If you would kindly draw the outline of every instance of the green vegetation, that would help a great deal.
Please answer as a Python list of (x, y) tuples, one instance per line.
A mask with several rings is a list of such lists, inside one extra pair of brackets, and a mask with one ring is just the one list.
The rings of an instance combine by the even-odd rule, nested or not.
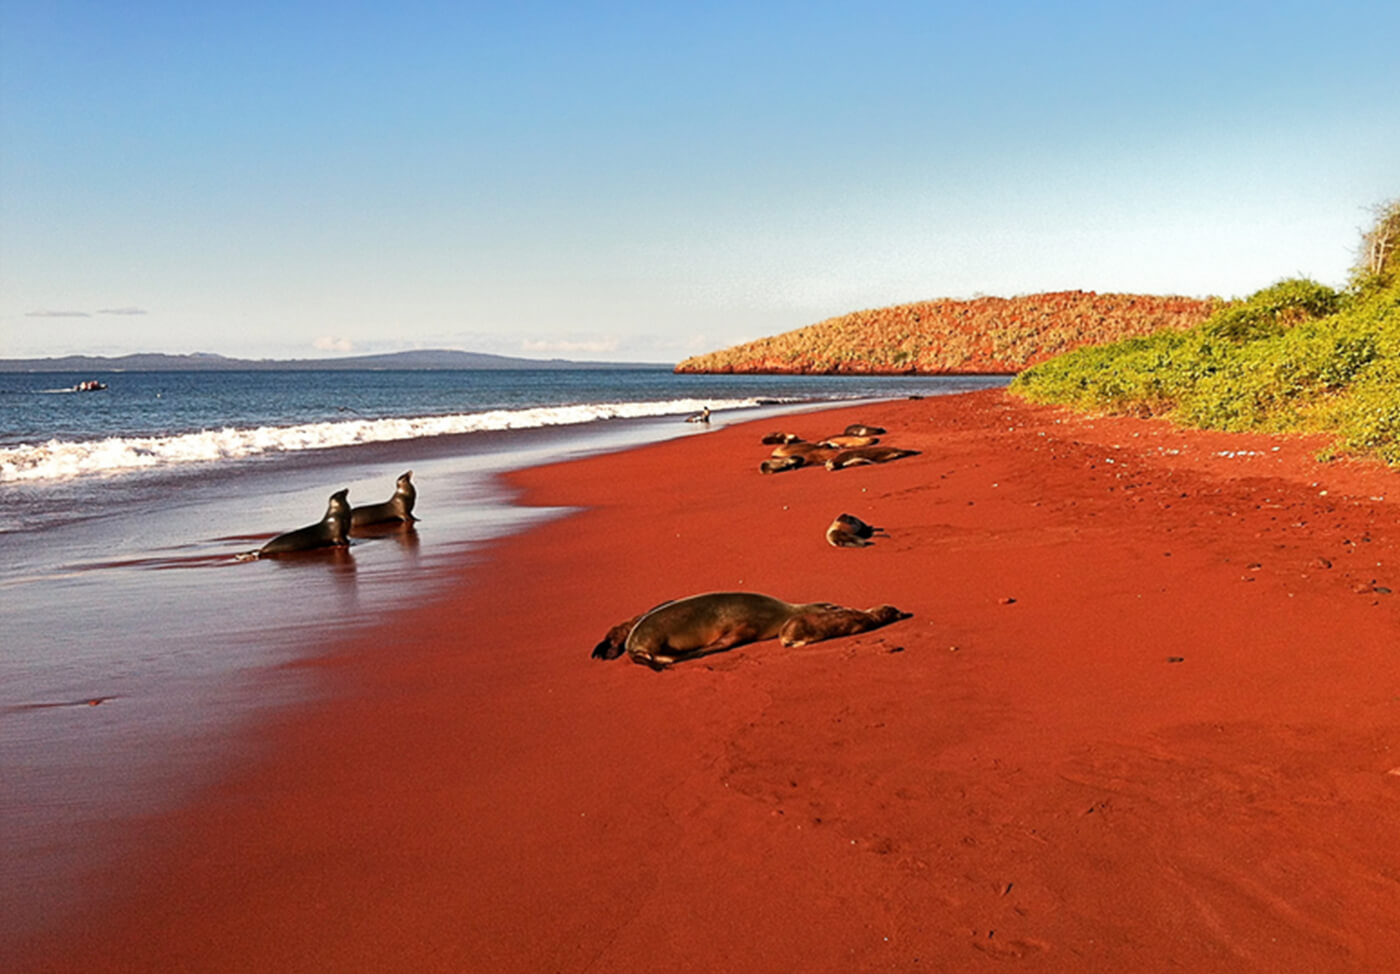
[(1335, 432), (1341, 450), (1374, 455), (1400, 466), (1400, 203), (1399, 199), (1377, 208), (1377, 224), (1365, 235), (1350, 289), (1340, 293), (1310, 280), (1288, 279), (1220, 309), (1201, 325), (1186, 331), (1165, 330), (1113, 344), (1080, 348), (1020, 373), (1011, 390), (1033, 401), (1061, 404), (1088, 411), (1159, 415), (1202, 429)]

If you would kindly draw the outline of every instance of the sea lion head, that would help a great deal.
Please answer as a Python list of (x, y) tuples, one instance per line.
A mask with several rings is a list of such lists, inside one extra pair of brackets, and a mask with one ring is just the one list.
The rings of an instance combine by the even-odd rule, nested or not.
[(416, 500), (416, 488), (412, 481), (412, 470), (408, 470), (397, 478), (394, 499), (399, 502), (405, 519), (412, 520), (411, 514)]
[(348, 488), (332, 493), (323, 520), (335, 544), (347, 544), (351, 517), (351, 508), (348, 502)]
[(883, 604), (868, 609), (867, 613), (881, 625), (885, 625), (908, 618), (912, 617), (912, 613), (900, 610), (890, 604)]

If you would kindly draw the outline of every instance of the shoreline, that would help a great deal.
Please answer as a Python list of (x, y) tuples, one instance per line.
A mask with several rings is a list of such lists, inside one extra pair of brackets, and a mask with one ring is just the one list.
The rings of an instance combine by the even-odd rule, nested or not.
[[(138, 827), (131, 858), (90, 878), (110, 901), (32, 944), (23, 970), (651, 970), (659, 959), (686, 970), (964, 969), (1010, 956), (1043, 968), (1267, 970), (1283, 962), (1355, 970), (1400, 957), (1394, 910), (1400, 856), (1379, 839), (1400, 825), (1400, 708), (1395, 687), (1400, 591), (1400, 477), (1370, 465), (1313, 463), (1308, 439), (1182, 431), (1151, 420), (1085, 419), (987, 392), (798, 413), (506, 475), (521, 504), (577, 509), (485, 546), (485, 565), (428, 606), (395, 609), (389, 626), (351, 635), (328, 655), (300, 662), (334, 690), (263, 724), (229, 777), (185, 807)], [(792, 651), (764, 642), (662, 672), (586, 658), (605, 628), (665, 598), (733, 587), (862, 606), (891, 601), (915, 617), (873, 632)], [(760, 433), (782, 426), (816, 438), (857, 420), (889, 426), (888, 442), (923, 452), (886, 466), (759, 476)], [(890, 530), (869, 550), (832, 549), (821, 531), (843, 509)]]

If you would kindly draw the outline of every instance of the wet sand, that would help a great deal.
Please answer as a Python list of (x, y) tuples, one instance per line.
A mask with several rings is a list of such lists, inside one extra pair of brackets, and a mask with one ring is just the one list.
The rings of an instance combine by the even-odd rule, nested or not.
[[(1021, 969), (1242, 971), (1390, 969), (1400, 955), (1400, 647), (1400, 474), (1362, 464), (1314, 462), (1319, 440), (1185, 433), (1152, 421), (1079, 419), (988, 392), (803, 414), (510, 475), (528, 503), (582, 509), (499, 542), (437, 601), (386, 616), (384, 627), (352, 634), (305, 666), (327, 692), (261, 726), (215, 788), (123, 836), (131, 854), (88, 878), (99, 900), (77, 920), (22, 945), (11, 971), (825, 971)], [(762, 642), (656, 673), (625, 661), (593, 662), (588, 653), (609, 626), (664, 599), (722, 588), (865, 607), (889, 601), (915, 616), (877, 631), (796, 650)], [(923, 453), (885, 466), (759, 475), (760, 434), (783, 426), (814, 439), (859, 420), (889, 427), (887, 442)], [(889, 530), (868, 550), (830, 548), (822, 531), (843, 510)]]

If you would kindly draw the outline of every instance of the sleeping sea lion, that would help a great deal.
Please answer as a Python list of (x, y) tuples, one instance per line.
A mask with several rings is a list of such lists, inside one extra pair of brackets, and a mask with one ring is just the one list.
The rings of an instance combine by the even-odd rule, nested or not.
[(826, 531), (826, 538), (833, 547), (861, 547), (873, 544), (870, 539), (878, 532), (883, 532), (883, 528), (870, 525), (853, 515), (842, 513), (836, 517)]
[(800, 457), (809, 465), (822, 464), (842, 451), (838, 448), (804, 441), (776, 445), (771, 452), (770, 457), (776, 459), (791, 457)]
[(904, 612), (886, 603), (866, 610), (843, 607), (817, 610), (796, 615), (784, 626), (779, 636), (783, 645), (796, 648), (820, 641), (865, 632), (910, 617), (912, 613)]
[(841, 434), (821, 440), (819, 445), (842, 448), (854, 448), (874, 445), (879, 442), (878, 437), (847, 434)]
[(909, 456), (917, 455), (918, 451), (882, 446), (856, 448), (842, 451), (836, 455), (827, 459), (825, 464), (828, 470), (834, 471), (852, 466), (883, 463)]
[(351, 527), (360, 527), (391, 521), (412, 522), (418, 520), (412, 513), (416, 500), (416, 489), (411, 480), (413, 471), (409, 470), (397, 478), (395, 491), (392, 497), (386, 502), (355, 507), (351, 510)]
[(878, 436), (883, 435), (888, 431), (884, 428), (857, 423), (848, 425), (844, 431), (844, 434), (858, 436)]
[[(886, 605), (867, 613), (826, 602), (794, 604), (764, 594), (744, 592), (715, 592), (684, 598), (661, 604), (638, 618), (615, 626), (593, 652), (595, 658), (613, 658), (625, 651), (632, 660), (659, 670), (677, 661), (723, 651), (737, 645), (778, 637), (784, 646), (805, 645), (827, 638), (866, 631), (908, 616)], [(620, 650), (616, 646), (618, 633), (630, 625), (630, 630)]]
[(801, 456), (790, 456), (765, 459), (760, 463), (760, 472), (764, 474), (771, 474), (794, 469), (806, 465), (806, 460)]
[(778, 431), (767, 434), (762, 438), (761, 442), (766, 445), (781, 444), (801, 441), (801, 437), (796, 434)]
[(769, 455), (775, 458), (803, 455), (820, 448), (817, 444), (798, 439), (786, 441), (776, 444)]
[(322, 520), (314, 524), (276, 536), (255, 552), (256, 557), (304, 551), (325, 547), (349, 545), (350, 509), (347, 499), (348, 489), (343, 489), (332, 494)]

